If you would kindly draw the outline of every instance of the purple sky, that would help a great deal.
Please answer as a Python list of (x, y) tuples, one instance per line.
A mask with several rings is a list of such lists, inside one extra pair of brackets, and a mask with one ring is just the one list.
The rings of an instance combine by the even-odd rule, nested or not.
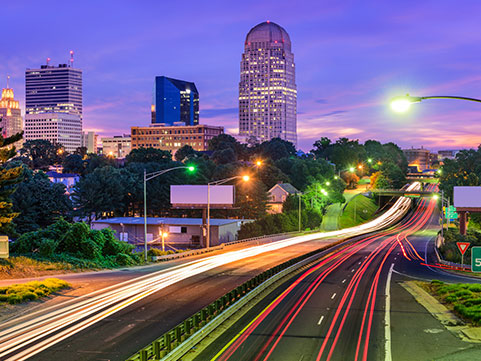
[(407, 93), (414, 95), (458, 95), (481, 98), (481, 0), (353, 1), (282, 1), (189, 1), (130, 0), (22, 1), (2, 3), (0, 54), (0, 79), (9, 75), (17, 98), (24, 106), (24, 70), (37, 67), (50, 57), (53, 64), (66, 63), (70, 49), (75, 51), (75, 65), (84, 71), (84, 129), (107, 135), (130, 133), (130, 126), (149, 125), (151, 94), (154, 76), (162, 75), (195, 82), (200, 93), (200, 123), (225, 126), (227, 132), (237, 132), (238, 89), (240, 61), (245, 37), (250, 28), (263, 21), (270, 20), (283, 26), (290, 35), (297, 69), (296, 80), (298, 91), (298, 136), (300, 148), (310, 151), (313, 141), (325, 135), (333, 139), (343, 136), (363, 140), (394, 141), (403, 147), (424, 146), (429, 149), (476, 147), (481, 141), (481, 104), (461, 101), (433, 100), (415, 105), (408, 115), (393, 114), (386, 104), (391, 96)]

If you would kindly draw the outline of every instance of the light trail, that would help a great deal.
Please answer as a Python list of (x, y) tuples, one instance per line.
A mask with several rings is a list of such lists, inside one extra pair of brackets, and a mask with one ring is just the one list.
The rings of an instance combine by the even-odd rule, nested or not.
[[(3, 323), (0, 327), (0, 358), (7, 360), (23, 360), (65, 339), (107, 317), (158, 291), (183, 280), (223, 265), (305, 242), (336, 237), (350, 237), (361, 234), (373, 232), (390, 226), (403, 216), (410, 206), (412, 200), (402, 197), (396, 201), (394, 205), (378, 218), (361, 225), (342, 230), (305, 235), (239, 250), (208, 257), (147, 275), (95, 292), (80, 298), (80, 301), (72, 300), (50, 308)], [(420, 183), (414, 183), (407, 188), (408, 191), (420, 189)]]
[[(361, 281), (369, 266), (383, 250), (387, 249), (384, 255), (379, 268), (376, 273), (366, 305), (366, 314), (363, 320), (362, 330), (367, 319), (365, 343), (362, 356), (366, 360), (378, 285), (383, 265), (399, 243), (405, 255), (404, 249), (399, 236), (401, 235), (413, 249), (412, 254), (419, 258), (419, 255), (407, 238), (407, 234), (413, 234), (423, 227), (431, 216), (435, 206), (435, 202), (431, 201), (426, 208), (427, 200), (422, 200), (414, 214), (406, 223), (398, 227), (367, 238), (352, 245), (359, 245), (355, 251), (347, 252), (353, 249), (343, 249), (344, 254), (320, 274), (300, 296), (281, 321), (279, 321), (274, 331), (270, 332), (271, 336), (267, 341), (263, 341), (263, 345), (260, 351), (256, 353), (255, 361), (262, 359), (266, 361), (271, 357), (274, 350), (294, 320), (303, 308), (306, 303), (326, 277), (340, 265), (359, 250), (379, 239), (388, 235), (390, 236), (385, 240), (372, 252), (365, 259), (360, 268), (353, 276), (339, 304), (336, 308), (336, 314), (330, 323), (331, 327), (328, 333), (324, 338), (324, 343), (316, 359), (319, 360), (335, 326), (337, 331), (326, 360), (331, 358), (347, 317)], [(228, 360), (266, 318), (294, 288), (300, 284), (296, 281), (267, 307), (245, 328), (226, 345), (212, 360)], [(331, 257), (305, 272), (297, 281), (304, 280), (307, 275), (332, 261)], [(351, 294), (347, 308), (344, 312), (340, 325), (336, 326), (337, 320), (350, 294)], [(360, 340), (356, 354), (356, 360), (359, 350)], [(360, 339), (364, 333), (361, 329)], [(270, 346), (269, 352), (265, 353)], [(276, 339), (273, 345), (274, 337)]]

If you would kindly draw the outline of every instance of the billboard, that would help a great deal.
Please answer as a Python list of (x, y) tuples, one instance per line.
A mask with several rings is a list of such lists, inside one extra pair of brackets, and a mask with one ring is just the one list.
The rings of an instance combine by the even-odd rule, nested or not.
[[(171, 185), (170, 190), (170, 198), (171, 204), (175, 207), (205, 207), (208, 202), (208, 185)], [(210, 204), (212, 208), (221, 207), (231, 207), (234, 203), (234, 185), (214, 185), (209, 187), (210, 189)]]
[(454, 207), (459, 208), (481, 208), (481, 187), (477, 186), (454, 186)]

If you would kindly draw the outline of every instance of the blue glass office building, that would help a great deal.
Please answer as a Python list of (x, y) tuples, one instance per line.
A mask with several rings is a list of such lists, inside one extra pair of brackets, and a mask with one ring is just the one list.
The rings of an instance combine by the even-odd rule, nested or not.
[(179, 125), (199, 125), (199, 94), (194, 83), (170, 78), (163, 76), (155, 77), (152, 106), (152, 124)]

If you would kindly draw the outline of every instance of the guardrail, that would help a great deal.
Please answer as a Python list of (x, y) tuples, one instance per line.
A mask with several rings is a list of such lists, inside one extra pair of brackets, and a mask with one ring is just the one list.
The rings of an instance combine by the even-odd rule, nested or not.
[[(225, 312), (237, 302), (253, 291), (266, 281), (270, 279), (274, 276), (300, 262), (308, 259), (318, 254), (327, 249), (337, 245), (344, 240), (339, 240), (337, 242), (292, 259), (263, 272), (244, 283), (213, 302), (165, 333), (152, 343), (127, 359), (127, 361), (139, 361), (160, 360), (164, 358), (178, 346), (193, 336), (196, 332), (201, 330), (207, 323)], [(202, 334), (202, 338), (206, 336), (207, 332)], [(294, 268), (302, 267), (302, 264)], [(293, 271), (292, 268), (289, 272)]]
[(210, 252), (223, 249), (223, 248), (241, 243), (244, 243), (259, 240), (266, 240), (271, 239), (271, 242), (278, 240), (278, 238), (282, 237), (291, 236), (296, 234), (301, 235), (313, 233), (320, 232), (319, 230), (313, 230), (301, 232), (295, 231), (276, 234), (255, 237), (227, 242), (214, 247), (206, 248), (202, 248), (194, 250), (183, 252), (175, 253), (167, 255), (159, 256), (152, 256), (152, 261), (166, 261), (174, 259), (186, 257)]

